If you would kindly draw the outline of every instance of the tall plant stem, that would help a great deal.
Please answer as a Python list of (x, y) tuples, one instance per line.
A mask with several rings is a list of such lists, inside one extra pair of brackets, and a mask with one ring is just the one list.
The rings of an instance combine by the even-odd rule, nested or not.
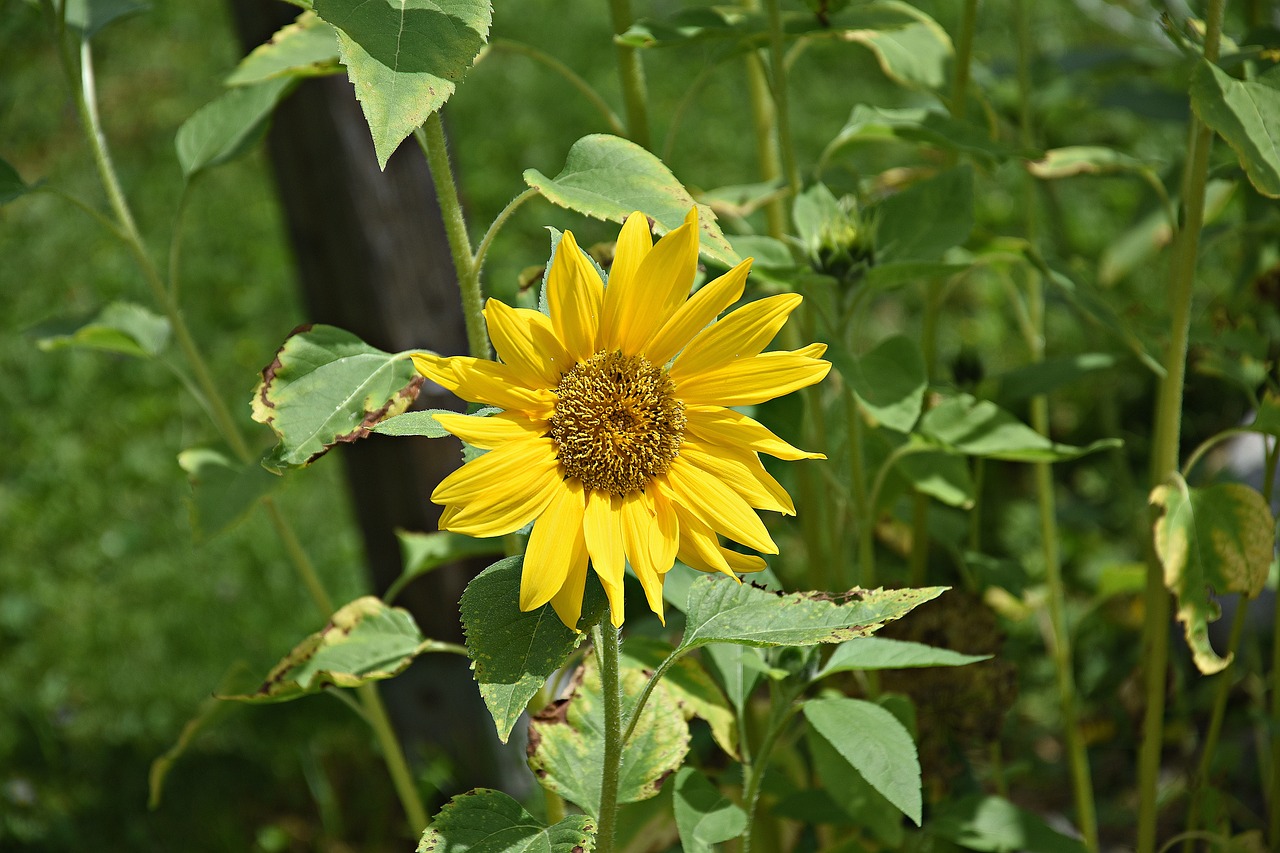
[[(1164, 483), (1177, 469), (1183, 395), (1192, 298), (1200, 232), (1203, 225), (1208, 158), (1213, 132), (1193, 115), (1190, 126), (1188, 152), (1182, 181), (1183, 219), (1175, 239), (1167, 294), (1171, 307), (1170, 329), (1171, 339), (1164, 359), (1165, 374), (1158, 389), (1151, 468), (1153, 486)], [(1163, 740), (1163, 725), (1170, 607), (1169, 594), (1164, 585), (1162, 568), (1148, 539), (1148, 568), (1144, 597), (1144, 650), (1146, 707), (1138, 767), (1139, 806), (1136, 853), (1153, 853), (1156, 844), (1157, 786)], [(1204, 43), (1206, 60), (1215, 62), (1218, 55), (1225, 0), (1209, 0)]]
[(618, 786), (621, 773), (623, 738), (622, 701), (620, 678), (620, 631), (606, 620), (593, 628), (593, 642), (597, 651), (603, 698), (604, 747), (597, 836), (595, 850), (599, 853), (612, 853), (616, 828)]
[(967, 99), (974, 37), (977, 13), (978, 0), (965, 0), (959, 33), (955, 48), (956, 52), (952, 85), (950, 111), (953, 118), (963, 119), (967, 110)]
[(482, 293), (480, 285), (479, 264), (474, 263), (470, 241), (448, 154), (447, 142), (439, 109), (415, 131), (415, 136), (426, 157), (439, 204), (460, 290), (461, 300), (470, 354), (477, 358), (489, 358), (490, 351), (483, 315)]
[[(650, 148), (651, 140), (649, 124), (647, 91), (643, 67), (639, 53), (636, 48), (615, 41), (615, 54), (623, 94), (628, 134), (631, 140), (646, 148)], [(611, 17), (615, 37), (625, 32), (633, 22), (630, 0), (609, 0)]]
[[(143, 272), (143, 276), (171, 326), (175, 339), (192, 374), (204, 406), (224, 440), (242, 462), (253, 463), (253, 453), (218, 391), (209, 368), (189, 329), (171, 288), (166, 286), (142, 239), (118, 178), (99, 118), (91, 50), (87, 39), (80, 42), (79, 74), (65, 33), (60, 26), (57, 31), (59, 48), (100, 178), (121, 233)], [(419, 833), (426, 828), (428, 821), (425, 808), (410, 775), (401, 747), (389, 722), (382, 700), (372, 684), (358, 690), (366, 717), (374, 731), (403, 807), (414, 831)], [(331, 601), (294, 531), (271, 498), (263, 498), (264, 506), (299, 576), (322, 615), (326, 618), (334, 612)]]
[(857, 537), (857, 562), (851, 577), (843, 578), (847, 583), (868, 588), (876, 587), (876, 573), (874, 543), (876, 508), (870, 504), (866, 479), (864, 444), (865, 438), (864, 423), (852, 388), (845, 388), (846, 416), (849, 432), (850, 484), (854, 513), (854, 527)]
[(756, 752), (755, 761), (751, 766), (743, 793), (743, 799), (747, 817), (746, 828), (740, 853), (750, 853), (752, 842), (752, 831), (756, 823), (755, 816), (763, 781), (771, 753), (779, 737), (785, 729), (787, 722), (799, 707), (792, 702), (793, 696), (784, 703), (778, 701), (778, 696), (774, 695), (765, 734)]
[[(753, 132), (761, 181), (768, 183), (778, 180), (782, 174), (776, 127), (774, 105), (769, 90), (769, 84), (759, 52), (753, 50), (744, 57), (751, 111)], [(781, 199), (775, 197), (765, 207), (765, 211), (769, 234), (775, 239), (783, 239), (787, 229), (786, 213)], [(750, 12), (759, 11), (759, 0), (739, 0), (739, 6)]]
[[(1050, 631), (1050, 651), (1054, 665), (1077, 819), (1086, 846), (1092, 851), (1098, 851), (1098, 835), (1095, 803), (1087, 750), (1079, 728), (1070, 633), (1065, 616), (1066, 592), (1062, 572), (1052, 469), (1048, 462), (1034, 464), (1034, 477), (1048, 596)], [(1014, 9), (1018, 51), (1018, 77), (1020, 101), (1020, 134), (1022, 145), (1029, 147), (1034, 141), (1031, 105), (1031, 30), (1025, 0), (1015, 0)], [(1036, 270), (1028, 274), (1027, 299), (1027, 343), (1032, 363), (1042, 363), (1045, 357), (1045, 303), (1042, 279)], [(1049, 406), (1047, 396), (1037, 394), (1030, 402), (1031, 425), (1040, 435), (1049, 436)], [(1029, 176), (1023, 203), (1028, 241), (1034, 245), (1037, 239), (1034, 186)]]
[(783, 25), (779, 0), (765, 0), (769, 23), (770, 47), (770, 67), (773, 98), (776, 111), (776, 133), (778, 149), (781, 155), (781, 163), (786, 182), (793, 199), (801, 193), (801, 182), (791, 132), (789, 113), (789, 98)]

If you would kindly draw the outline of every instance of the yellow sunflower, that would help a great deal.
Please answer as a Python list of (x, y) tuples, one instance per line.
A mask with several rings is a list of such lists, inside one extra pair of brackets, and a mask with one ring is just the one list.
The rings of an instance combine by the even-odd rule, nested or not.
[(489, 299), (483, 312), (498, 360), (414, 354), (417, 370), (464, 399), (502, 408), (492, 417), (438, 415), (444, 428), (467, 443), (488, 451), (449, 476), (435, 489), (431, 500), (444, 506), (440, 529), (486, 538), (511, 533), (534, 521), (523, 565), (519, 607), (526, 612), (550, 602), (566, 626), (577, 627), (589, 562), (594, 567), (609, 600), (614, 625), (623, 623), (623, 570), (629, 561), (654, 612), (663, 618), (662, 582), (677, 558), (695, 569), (735, 574), (763, 569), (764, 559), (722, 547), (718, 534), (766, 554), (778, 551), (755, 510), (795, 513), (789, 494), (761, 465), (759, 452), (788, 460), (825, 457), (795, 448), (752, 419), (729, 407), (755, 405), (820, 381), (829, 371), (823, 343), (792, 351), (762, 352), (802, 299), (787, 293), (751, 302), (716, 321), (717, 316), (742, 296), (750, 258), (689, 296), (697, 265), (699, 237), (696, 208), (681, 226), (653, 244), (646, 216), (633, 212), (621, 229), (607, 287), (568, 231), (564, 233), (547, 277), (548, 315)]

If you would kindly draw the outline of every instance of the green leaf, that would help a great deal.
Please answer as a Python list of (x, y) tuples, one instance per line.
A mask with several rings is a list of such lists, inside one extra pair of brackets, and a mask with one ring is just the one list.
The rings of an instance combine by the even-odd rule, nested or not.
[[(592, 657), (578, 675), (578, 682), (568, 701), (555, 703), (531, 719), (529, 726), (529, 765), (544, 786), (580, 807), (589, 815), (598, 816), (604, 745), (604, 718), (599, 673)], [(630, 803), (656, 796), (665, 777), (680, 768), (689, 746), (689, 730), (677, 701), (670, 695), (663, 682), (657, 683), (628, 742), (618, 784), (618, 803)], [(624, 710), (627, 714), (649, 679), (640, 671), (625, 668), (620, 676)]]
[(434, 418), (437, 413), (456, 414), (458, 412), (442, 409), (432, 409), (428, 410), (408, 412), (385, 419), (372, 427), (370, 431), (385, 435), (398, 436), (423, 436), (433, 438), (442, 438), (451, 434)]
[[(696, 202), (661, 160), (639, 145), (624, 139), (604, 134), (593, 134), (580, 139), (570, 148), (563, 170), (553, 179), (534, 169), (524, 171), (525, 182), (553, 203), (594, 218), (622, 223), (632, 212), (639, 210), (651, 218), (658, 233), (663, 234), (680, 226)], [(705, 256), (732, 267), (741, 260), (725, 238), (711, 209), (699, 204), (700, 249)]]
[(225, 82), (229, 86), (241, 86), (255, 84), (280, 77), (299, 78), (330, 75), (340, 72), (337, 36), (333, 28), (310, 11), (303, 11), (293, 23), (285, 26), (275, 33), (269, 41), (260, 45), (243, 58)]
[(396, 534), (399, 541), (403, 568), (401, 575), (390, 586), (383, 597), (388, 602), (393, 601), (408, 583), (444, 565), (473, 557), (496, 556), (503, 553), (503, 544), (500, 538), (489, 539), (477, 538), (445, 531), (426, 533), (397, 530)]
[(21, 177), (14, 167), (2, 158), (0, 158), (0, 205), (6, 204), (28, 193), (32, 188)]
[(1235, 152), (1250, 181), (1260, 194), (1273, 198), (1280, 198), (1280, 90), (1260, 83), (1236, 80), (1206, 60), (1201, 60), (1193, 73), (1190, 90), (1192, 106), (1199, 119), (1220, 135)]
[(36, 331), (43, 334), (37, 340), (37, 345), (43, 350), (48, 351), (70, 347), (91, 349), (145, 358), (158, 356), (167, 346), (171, 331), (167, 319), (142, 306), (126, 302), (115, 302), (107, 306), (92, 320), (71, 330), (55, 332), (50, 326)]
[(924, 439), (949, 451), (966, 455), (1022, 462), (1053, 462), (1073, 459), (1101, 450), (1121, 446), (1119, 439), (1103, 439), (1082, 447), (1059, 444), (1051, 441), (993, 403), (962, 394), (945, 400), (924, 415), (917, 431)]
[[(499, 739), (505, 743), (515, 723), (529, 702), (550, 676), (562, 666), (584, 637), (564, 625), (549, 604), (529, 612), (520, 612), (518, 604), (523, 557), (517, 556), (500, 560), (479, 574), (468, 584), (461, 598), (460, 607), (468, 651), (480, 692), (494, 720)], [(586, 631), (603, 617), (607, 603), (598, 582), (588, 582), (580, 623)]]
[[(672, 697), (680, 704), (686, 720), (696, 717), (707, 723), (717, 744), (731, 757), (738, 758), (738, 736), (735, 716), (723, 693), (695, 657), (683, 656), (668, 668), (663, 677), (663, 683)], [(654, 638), (637, 636), (627, 638), (623, 651), (623, 665), (652, 672), (675, 650), (670, 645)]]
[(1262, 399), (1252, 422), (1248, 425), (1247, 429), (1280, 438), (1280, 396), (1268, 391)]
[(1027, 171), (1036, 177), (1048, 180), (1059, 179), (1081, 175), (1098, 175), (1129, 172), (1149, 172), (1151, 167), (1143, 161), (1117, 150), (1101, 146), (1069, 146), (1044, 152), (1043, 158), (1025, 163)]
[(867, 3), (861, 3), (831, 18), (829, 26), (845, 40), (863, 44), (873, 52), (885, 75), (902, 85), (932, 89), (939, 89), (947, 80), (947, 68), (953, 56), (952, 44), (945, 30), (927, 14), (896, 0), (873, 0)]
[(1115, 355), (1107, 353), (1084, 353), (1078, 355), (1055, 358), (1029, 364), (1007, 372), (997, 377), (1000, 384), (1000, 398), (1005, 401), (1022, 401), (1038, 395), (1047, 395), (1065, 386), (1098, 372), (1111, 369), (1119, 362)]
[[(149, 793), (148, 808), (154, 810), (160, 806), (162, 800), (164, 784), (171, 769), (185, 753), (195, 739), (208, 728), (215, 726), (239, 707), (221, 700), (213, 695), (202, 702), (194, 716), (185, 723), (175, 743), (161, 755), (154, 759), (150, 766), (148, 780)], [(236, 690), (247, 673), (247, 665), (243, 662), (237, 662), (225, 673), (215, 693), (221, 694)]]
[(400, 143), (446, 102), (487, 41), (493, 12), (489, 0), (315, 0), (314, 8), (321, 18), (339, 30), (338, 41), (341, 59), (346, 66), (370, 129), (379, 163), (382, 168)]
[(985, 853), (1016, 853), (1025, 849), (1042, 853), (1085, 853), (1087, 847), (1078, 840), (1059, 834), (1037, 815), (1024, 810), (998, 796), (972, 796), (966, 798), (938, 803), (932, 812), (928, 833), (974, 851)]
[(920, 142), (942, 149), (972, 156), (993, 164), (1030, 153), (1017, 151), (992, 138), (987, 131), (974, 125), (952, 119), (945, 113), (928, 108), (889, 109), (859, 104), (854, 107), (844, 126), (823, 152), (820, 162), (826, 162), (841, 148), (851, 144), (896, 141)]
[(684, 853), (714, 853), (714, 845), (739, 837), (747, 828), (746, 813), (721, 792), (704, 776), (692, 767), (681, 767), (675, 778), (673, 812)]
[(184, 122), (178, 131), (175, 140), (177, 155), (185, 179), (189, 181), (203, 170), (229, 161), (243, 154), (264, 132), (271, 113), (295, 82), (287, 76), (231, 89), (200, 109)]
[(178, 454), (178, 464), (186, 472), (193, 491), (192, 506), (192, 526), (204, 537), (213, 537), (226, 530), (245, 517), (258, 501), (281, 481), (259, 465), (239, 463), (219, 452), (208, 448), (191, 448)]
[(847, 641), (836, 647), (827, 662), (815, 677), (815, 681), (838, 672), (945, 666), (960, 666), (989, 659), (991, 655), (969, 655), (914, 642), (875, 637), (863, 637)]
[(405, 669), (419, 654), (434, 650), (436, 643), (424, 639), (412, 616), (406, 610), (390, 607), (375, 597), (363, 596), (337, 610), (323, 629), (309, 636), (275, 666), (255, 693), (219, 697), (226, 699), (254, 703), (271, 703), (291, 700), (320, 691), (329, 686), (349, 688), (393, 677)]
[(912, 488), (947, 505), (964, 509), (971, 509), (976, 500), (976, 489), (966, 460), (960, 456), (942, 452), (924, 452), (905, 455), (896, 460), (895, 470), (907, 480)]
[(571, 815), (548, 828), (525, 810), (516, 800), (499, 791), (480, 788), (453, 797), (439, 813), (423, 835), (417, 848), (418, 853), (541, 853), (591, 853), (595, 844), (595, 821), (583, 815)]
[(266, 464), (270, 467), (291, 467), (308, 465), (339, 442), (352, 442), (368, 435), (374, 425), (405, 410), (416, 397), (423, 380), (405, 353), (389, 354), (368, 345), (350, 333), (328, 325), (305, 326), (289, 336), (263, 373), (252, 400), (253, 419), (271, 427), (281, 441)]
[(745, 708), (750, 696), (763, 674), (768, 668), (759, 652), (755, 648), (734, 644), (713, 644), (704, 647), (701, 653), (705, 660), (708, 668), (716, 677), (731, 705), (739, 712)]
[(682, 651), (714, 643), (733, 643), (761, 647), (785, 645), (802, 646), (838, 642), (870, 634), (919, 605), (940, 595), (946, 588), (853, 590), (840, 594), (820, 592), (776, 593), (725, 578), (704, 575), (696, 580), (690, 590), (685, 632), (679, 647)]
[(831, 344), (827, 356), (854, 392), (862, 409), (878, 424), (899, 432), (908, 433), (920, 415), (927, 379), (923, 358), (916, 343), (905, 336), (897, 335), (884, 340), (860, 357), (851, 355), (841, 346)]
[(150, 5), (134, 0), (65, 0), (66, 5), (65, 18), (67, 24), (81, 32), (83, 38), (90, 39), (112, 22), (149, 9)]
[(1154, 527), (1155, 548), (1164, 568), (1164, 583), (1177, 598), (1178, 615), (1197, 666), (1203, 674), (1217, 673), (1229, 665), (1233, 656), (1219, 657), (1209, 642), (1208, 623), (1220, 617), (1220, 608), (1210, 596), (1211, 587), (1221, 594), (1236, 592), (1251, 598), (1258, 596), (1265, 584), (1275, 546), (1275, 522), (1265, 499), (1255, 490), (1242, 484), (1229, 483), (1189, 489), (1180, 481), (1176, 487), (1160, 486), (1153, 490), (1150, 503), (1165, 510)]
[(908, 731), (890, 711), (870, 702), (842, 697), (838, 698), (809, 700), (803, 704), (802, 709), (807, 721), (866, 781), (915, 823), (920, 826), (922, 808), (921, 771), (914, 743)]
[[(900, 811), (878, 791), (821, 735), (810, 725), (806, 730), (805, 743), (822, 787), (799, 792), (803, 802), (792, 803), (791, 808), (809, 812), (808, 817), (822, 823), (854, 823), (891, 849), (900, 849), (905, 834)], [(816, 806), (823, 810), (818, 812), (809, 811)]]
[(910, 261), (882, 264), (878, 263), (867, 270), (862, 281), (865, 286), (877, 290), (886, 290), (934, 278), (945, 278), (965, 272), (972, 268), (970, 264), (931, 262), (915, 262)]
[(876, 263), (903, 261), (932, 261), (940, 259), (945, 250), (964, 242), (971, 232), (974, 221), (973, 173), (971, 167), (961, 165), (914, 184), (888, 197), (875, 208), (878, 215), (876, 231), (877, 244)]

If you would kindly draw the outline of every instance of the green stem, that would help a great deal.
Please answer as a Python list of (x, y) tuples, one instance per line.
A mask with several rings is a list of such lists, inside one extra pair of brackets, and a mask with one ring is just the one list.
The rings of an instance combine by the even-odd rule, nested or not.
[(331, 599), (319, 578), (314, 566), (293, 529), (272, 497), (268, 496), (262, 499), (262, 503), (275, 530), (280, 538), (297, 573), (307, 588), (321, 617), (326, 619), (331, 616), (335, 609)]
[[(929, 548), (928, 521), (929, 497), (917, 491), (913, 497), (911, 548), (909, 563), (910, 584), (917, 586), (922, 585), (926, 582)], [(946, 289), (943, 280), (936, 278), (928, 280), (921, 333), (921, 347), (927, 380), (931, 382), (935, 376), (938, 318)], [(929, 409), (929, 398), (926, 392), (923, 409)]]
[[(1193, 115), (1189, 135), (1189, 149), (1183, 177), (1182, 196), (1184, 211), (1183, 224), (1176, 234), (1167, 295), (1171, 305), (1171, 340), (1164, 359), (1166, 374), (1159, 387), (1155, 419), (1151, 470), (1153, 485), (1162, 484), (1177, 471), (1182, 406), (1192, 298), (1200, 232), (1203, 225), (1205, 188), (1212, 131)], [(1144, 650), (1146, 707), (1138, 770), (1139, 805), (1136, 853), (1151, 853), (1155, 848), (1158, 805), (1157, 790), (1162, 745), (1166, 673), (1168, 654), (1169, 595), (1164, 585), (1162, 567), (1149, 544), (1148, 572), (1144, 596)], [(1210, 0), (1206, 16), (1205, 57), (1210, 63), (1217, 60), (1225, 0)]]
[(182, 224), (190, 194), (191, 182), (185, 181), (183, 187), (177, 208), (174, 214), (172, 227), (173, 231), (171, 235), (168, 269), (168, 291), (173, 302), (179, 302), (180, 282), (180, 271), (182, 240)]
[[(761, 181), (768, 183), (776, 182), (782, 175), (774, 106), (769, 90), (769, 85), (759, 52), (752, 49), (745, 57), (747, 79), (753, 132)], [(782, 240), (787, 230), (787, 215), (781, 199), (775, 198), (769, 202), (765, 209), (769, 234), (775, 239)], [(739, 0), (740, 6), (748, 11), (758, 11), (760, 0)]]
[(603, 760), (597, 835), (595, 850), (599, 853), (613, 853), (618, 802), (617, 798), (623, 753), (622, 718), (622, 703), (619, 660), (620, 654), (620, 631), (605, 621), (593, 627), (593, 642), (597, 650), (603, 698), (604, 730)]
[(1254, 431), (1246, 428), (1230, 428), (1214, 435), (1203, 441), (1191, 454), (1181, 468), (1181, 473), (1184, 479), (1188, 478), (1190, 473), (1207, 452), (1217, 445), (1236, 436), (1249, 434)]
[(382, 749), (384, 761), (387, 767), (411, 828), (415, 835), (420, 836), (427, 828), (430, 822), (424, 805), (376, 685), (369, 682), (356, 689), (370, 725)]
[(646, 703), (653, 690), (669, 668), (673, 665), (683, 652), (683, 650), (678, 649), (669, 654), (654, 672), (639, 695), (625, 723), (621, 740), (620, 747), (624, 749), (634, 732)]
[(790, 703), (783, 705), (779, 703), (775, 699), (763, 739), (758, 749), (744, 789), (743, 798), (747, 817), (746, 824), (747, 828), (743, 838), (742, 853), (750, 853), (752, 841), (752, 831), (756, 823), (755, 818), (761, 787), (771, 753), (791, 716), (798, 710), (798, 706)]
[(857, 533), (857, 564), (853, 573), (843, 579), (847, 584), (872, 588), (875, 584), (874, 534), (876, 515), (875, 507), (869, 504), (866, 479), (864, 446), (865, 438), (862, 417), (853, 390), (846, 388), (846, 419), (848, 423), (850, 468), (850, 487), (854, 512), (853, 526)]
[(784, 44), (784, 32), (781, 15), (780, 0), (765, 0), (769, 21), (772, 94), (776, 110), (776, 137), (781, 156), (783, 173), (793, 199), (799, 195), (801, 190), (801, 181), (794, 150), (789, 119), (789, 101)]
[(571, 85), (579, 91), (602, 116), (613, 133), (618, 136), (626, 136), (626, 131), (620, 119), (605, 100), (591, 84), (558, 59), (530, 45), (514, 40), (500, 38), (490, 41), (490, 48), (523, 55), (547, 67), (560, 75)]
[(118, 239), (127, 244), (129, 240), (117, 224), (101, 212), (80, 199), (64, 191), (45, 185), (41, 185), (32, 192), (46, 193), (69, 203), (86, 214), (105, 230)]
[(952, 86), (950, 110), (952, 117), (956, 119), (963, 119), (967, 109), (967, 97), (970, 75), (970, 70), (977, 13), (977, 0), (965, 0), (961, 23), (957, 41)]
[[(615, 53), (623, 93), (629, 139), (644, 147), (650, 148), (650, 135), (646, 84), (642, 62), (637, 49), (620, 43), (615, 38)], [(630, 0), (609, 0), (614, 36), (622, 35), (631, 25), (633, 20)]]
[(490, 349), (483, 314), (483, 305), (478, 266), (472, 263), (473, 256), (465, 220), (448, 154), (447, 143), (440, 113), (438, 109), (413, 133), (426, 157), (439, 204), (459, 286), (470, 354), (477, 358), (490, 358)]
[(537, 190), (529, 188), (517, 196), (507, 204), (494, 220), (477, 247), (474, 255), (471, 260), (471, 265), (477, 277), (482, 269), (485, 258), (493, 240), (509, 218), (518, 208), (531, 198), (538, 194)]

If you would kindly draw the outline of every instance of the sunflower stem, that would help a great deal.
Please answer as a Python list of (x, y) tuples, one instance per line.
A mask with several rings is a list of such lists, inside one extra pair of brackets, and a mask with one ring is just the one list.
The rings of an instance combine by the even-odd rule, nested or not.
[(485, 359), (491, 356), (483, 315), (483, 303), (479, 277), (479, 264), (474, 262), (464, 214), (460, 202), (447, 148), (447, 142), (439, 109), (413, 132), (426, 157), (439, 204), (459, 286), (469, 349), (473, 357)]
[(779, 0), (765, 0), (769, 22), (772, 93), (776, 110), (776, 130), (777, 144), (781, 155), (782, 167), (792, 199), (797, 198), (801, 190), (801, 181), (794, 151), (789, 119), (789, 103), (784, 44), (784, 31)]
[(610, 10), (615, 40), (615, 53), (623, 93), (629, 139), (646, 148), (650, 148), (650, 135), (646, 84), (641, 58), (636, 48), (621, 43), (615, 38), (628, 30), (633, 21), (630, 0), (610, 0)]
[(612, 853), (616, 826), (618, 789), (623, 755), (622, 701), (620, 681), (620, 631), (606, 620), (593, 627), (593, 643), (597, 651), (603, 698), (604, 726), (604, 748), (599, 805), (598, 826), (595, 850), (599, 853)]
[[(776, 115), (760, 53), (754, 50), (746, 54), (745, 61), (753, 130), (761, 180), (766, 183), (777, 181), (782, 175), (777, 133), (775, 123)], [(787, 229), (787, 216), (781, 198), (774, 198), (764, 207), (769, 235), (775, 239), (783, 239)], [(748, 11), (759, 11), (759, 0), (739, 0), (740, 6)]]
[[(1164, 358), (1165, 375), (1160, 383), (1155, 416), (1151, 470), (1153, 486), (1162, 484), (1177, 471), (1177, 467), (1191, 307), (1200, 233), (1203, 225), (1209, 150), (1213, 140), (1213, 131), (1193, 116), (1190, 123), (1188, 149), (1183, 176), (1183, 224), (1176, 232), (1167, 293), (1171, 307), (1170, 325), (1171, 339)], [(1143, 653), (1146, 703), (1138, 768), (1139, 807), (1136, 844), (1137, 853), (1151, 853), (1155, 850), (1158, 808), (1157, 787), (1164, 733), (1163, 726), (1170, 608), (1169, 595), (1163, 581), (1163, 570), (1148, 537), (1148, 568), (1144, 599)], [(1205, 17), (1204, 51), (1206, 60), (1214, 63), (1218, 56), (1225, 0), (1210, 0)]]
[(952, 117), (958, 120), (963, 119), (967, 110), (967, 99), (973, 44), (977, 13), (977, 0), (965, 0), (957, 43), (952, 84), (950, 111)]

